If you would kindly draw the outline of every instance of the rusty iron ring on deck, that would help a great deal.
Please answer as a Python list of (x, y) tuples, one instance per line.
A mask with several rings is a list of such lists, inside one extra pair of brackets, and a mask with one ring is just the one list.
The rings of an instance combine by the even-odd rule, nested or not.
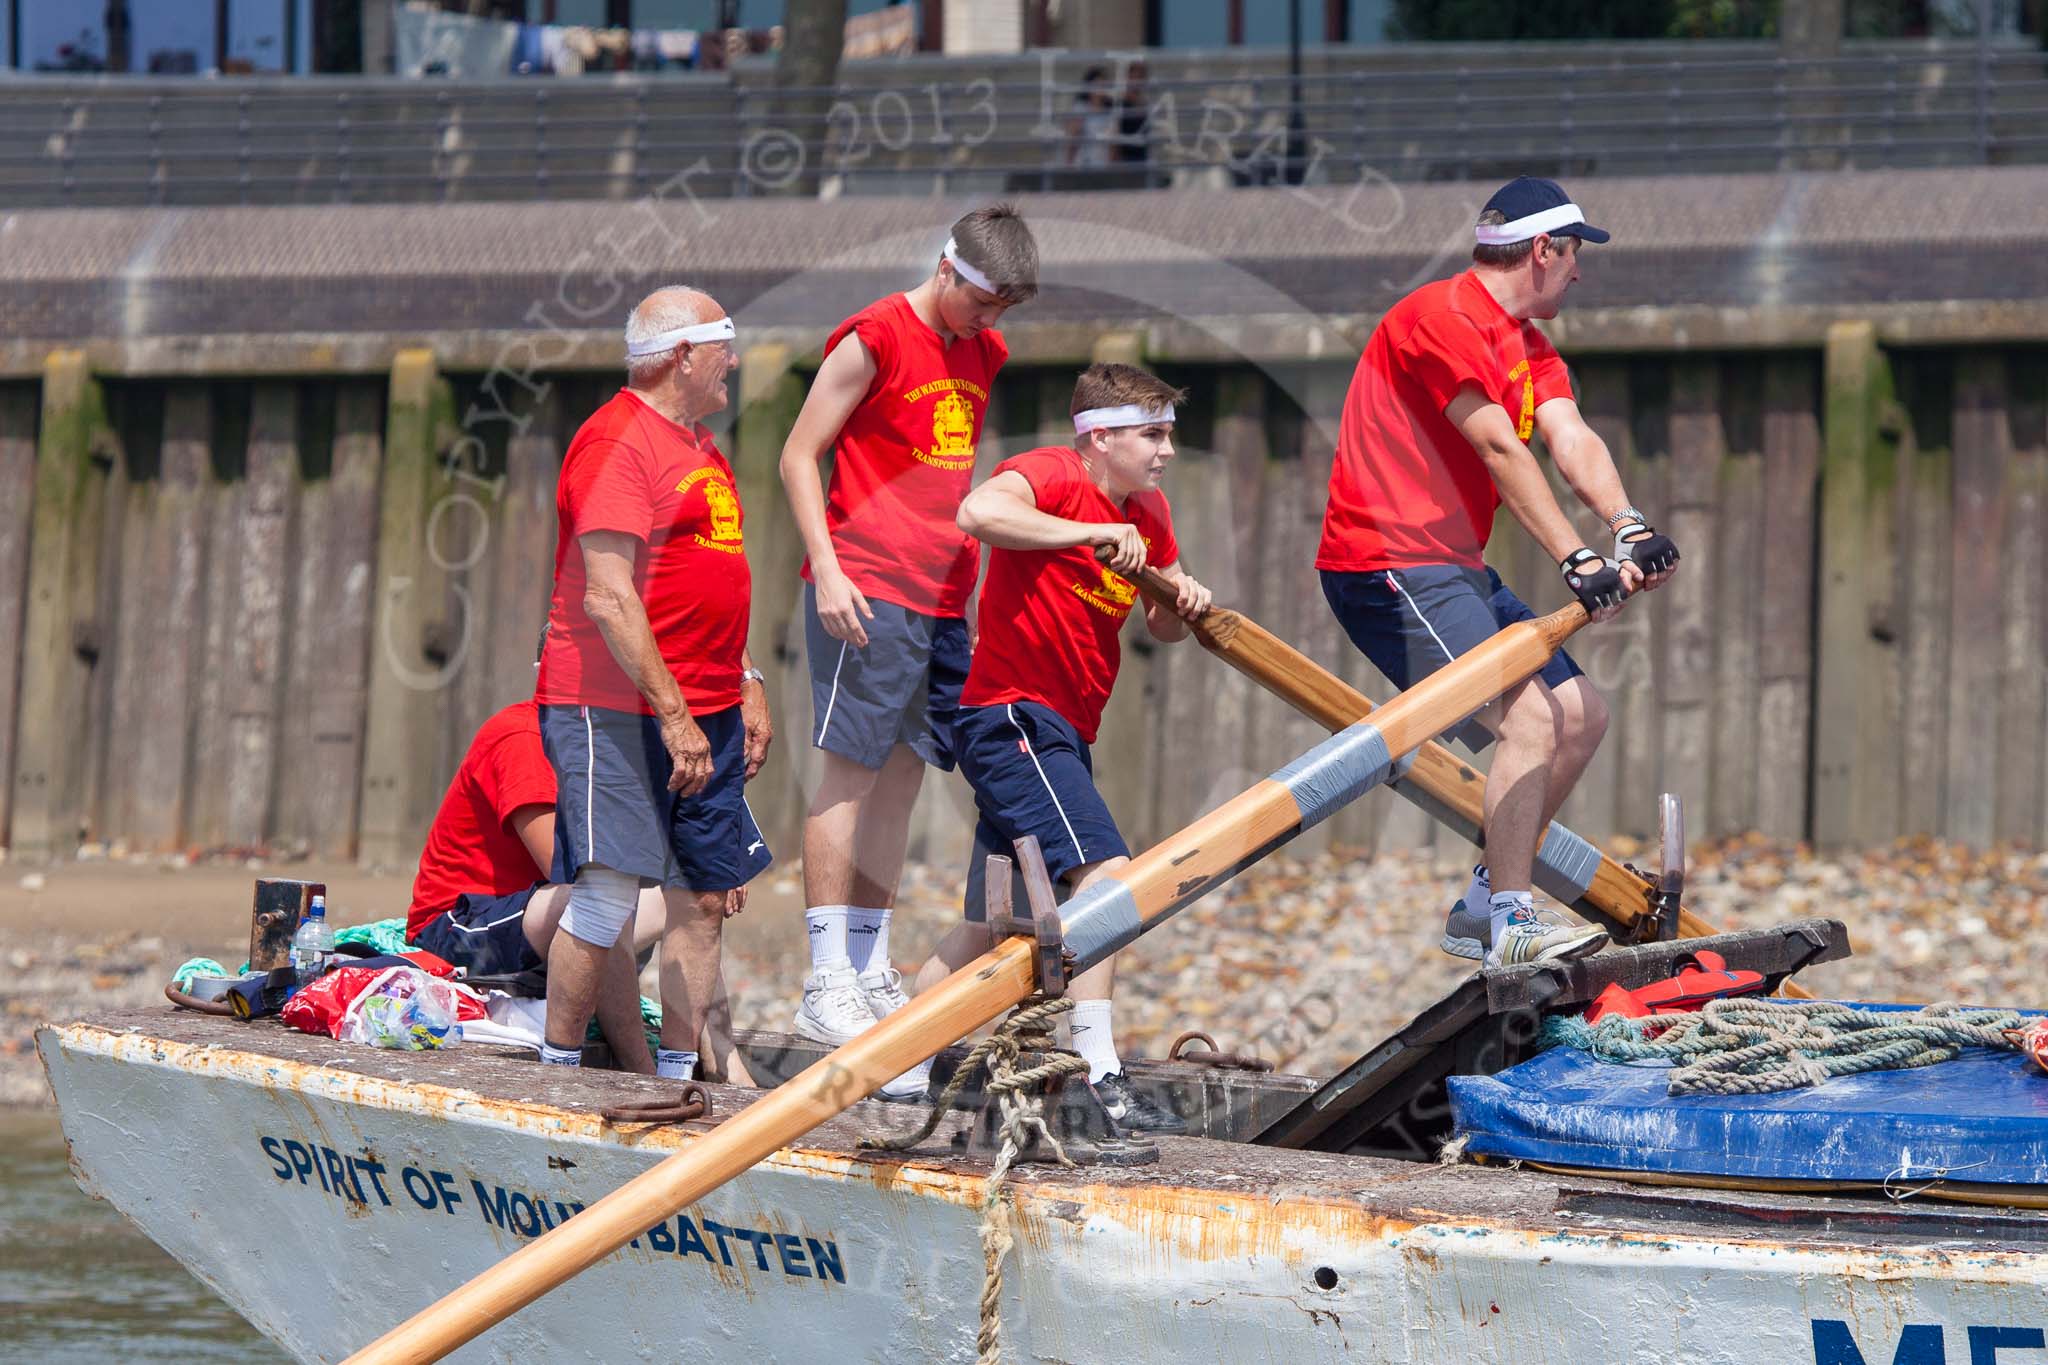
[(702, 1084), (692, 1081), (686, 1083), (671, 1097), (620, 1103), (600, 1109), (600, 1117), (608, 1122), (665, 1124), (712, 1118), (714, 1106), (712, 1096)]
[[(1170, 1047), (1167, 1061), (1222, 1069), (1261, 1072), (1270, 1072), (1275, 1068), (1272, 1062), (1253, 1055), (1224, 1052), (1218, 1046), (1212, 1036), (1201, 1030), (1188, 1030), (1177, 1036)], [(1192, 1041), (1200, 1041), (1206, 1045), (1208, 1052), (1182, 1056), (1182, 1047)]]
[(226, 1017), (236, 1017), (234, 1009), (224, 1000), (204, 1000), (177, 989), (174, 983), (165, 987), (164, 994), (174, 1006), (205, 1014)]

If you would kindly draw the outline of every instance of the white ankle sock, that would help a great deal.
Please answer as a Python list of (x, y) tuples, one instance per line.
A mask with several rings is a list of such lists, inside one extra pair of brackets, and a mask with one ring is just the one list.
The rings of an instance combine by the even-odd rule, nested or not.
[(1490, 878), (1487, 866), (1483, 863), (1474, 866), (1470, 880), (1462, 898), (1467, 911), (1475, 911), (1489, 903), (1491, 894)]
[(1492, 933), (1497, 943), (1500, 935), (1518, 911), (1525, 915), (1533, 909), (1533, 894), (1530, 890), (1517, 891), (1499, 891), (1491, 893), (1489, 902)]
[(693, 1079), (699, 1058), (698, 1052), (691, 1050), (674, 1050), (663, 1048), (657, 1050), (657, 1062), (656, 1075), (660, 1077), (686, 1080)]
[(545, 1064), (569, 1067), (580, 1067), (581, 1048), (567, 1049), (558, 1049), (544, 1042), (540, 1050), (540, 1060)]
[(1089, 1064), (1089, 1082), (1093, 1083), (1123, 1069), (1114, 1044), (1111, 1017), (1113, 1002), (1106, 1000), (1085, 1000), (1076, 1002), (1070, 1016), (1070, 1032), (1074, 1048)]
[(847, 908), (848, 953), (856, 972), (880, 971), (891, 964), (888, 954), (888, 928), (891, 910), (856, 906)]
[(848, 950), (848, 921), (851, 907), (843, 905), (811, 907), (805, 914), (813, 971), (836, 970), (851, 970), (852, 964)]

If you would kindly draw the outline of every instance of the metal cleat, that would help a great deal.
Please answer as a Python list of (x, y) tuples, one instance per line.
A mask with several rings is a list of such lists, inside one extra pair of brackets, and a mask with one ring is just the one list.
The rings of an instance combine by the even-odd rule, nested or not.
[[(1037, 840), (1028, 835), (1015, 841), (1016, 861), (998, 854), (988, 856), (986, 875), (986, 916), (992, 933), (997, 939), (1020, 935), (1035, 943), (1034, 964), (1039, 997), (1049, 1000), (1064, 996), (1072, 954), (1066, 949), (1064, 933), (1050, 876)], [(1022, 879), (1029, 912), (1021, 917), (1014, 913), (1012, 882), (1013, 869)]]

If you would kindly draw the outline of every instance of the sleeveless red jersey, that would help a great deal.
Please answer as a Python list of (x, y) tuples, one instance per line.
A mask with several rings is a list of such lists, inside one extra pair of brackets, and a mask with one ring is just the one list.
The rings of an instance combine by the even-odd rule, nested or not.
[(826, 342), (827, 355), (850, 333), (858, 336), (876, 365), (875, 379), (840, 431), (826, 502), (826, 520), (840, 567), (862, 593), (932, 617), (963, 617), (978, 571), (979, 547), (954, 524), (959, 504), (971, 487), (975, 456), (994, 380), (1009, 352), (999, 332), (992, 329), (947, 343), (917, 316), (904, 294), (882, 299), (841, 324)]

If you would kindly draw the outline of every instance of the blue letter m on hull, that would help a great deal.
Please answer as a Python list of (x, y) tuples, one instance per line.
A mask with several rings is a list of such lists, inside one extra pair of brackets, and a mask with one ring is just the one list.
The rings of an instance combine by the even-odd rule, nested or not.
[[(2048, 1335), (2040, 1328), (1972, 1326), (1967, 1329), (1970, 1365), (2000, 1365), (1999, 1350), (2048, 1350)], [(1882, 1365), (1882, 1361), (1869, 1361), (1858, 1347), (1847, 1323), (1841, 1320), (1814, 1320), (1812, 1324), (1815, 1365)], [(1889, 1365), (1948, 1365), (1942, 1327), (1937, 1324), (1911, 1324), (1904, 1327)]]

